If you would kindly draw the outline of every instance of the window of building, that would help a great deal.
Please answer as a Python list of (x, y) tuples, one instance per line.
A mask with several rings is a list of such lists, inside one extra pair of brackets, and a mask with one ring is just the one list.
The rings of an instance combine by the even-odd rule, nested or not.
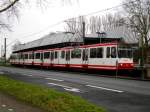
[(64, 59), (65, 57), (65, 51), (61, 51), (61, 58)]
[(71, 51), (71, 58), (81, 58), (81, 49), (75, 49)]
[(44, 59), (49, 59), (50, 57), (50, 52), (44, 52)]

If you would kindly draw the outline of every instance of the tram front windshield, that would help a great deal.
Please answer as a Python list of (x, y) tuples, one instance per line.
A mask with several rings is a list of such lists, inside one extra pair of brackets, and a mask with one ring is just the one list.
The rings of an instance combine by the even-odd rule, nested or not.
[(129, 48), (118, 48), (118, 57), (121, 58), (132, 58), (133, 56), (133, 50)]

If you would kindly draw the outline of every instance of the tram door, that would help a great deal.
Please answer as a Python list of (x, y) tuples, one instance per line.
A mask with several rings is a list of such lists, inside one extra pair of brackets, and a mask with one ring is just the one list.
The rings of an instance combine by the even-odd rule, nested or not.
[(69, 65), (70, 63), (70, 50), (67, 50), (66, 53), (66, 64)]
[(89, 50), (86, 48), (84, 49), (83, 50), (82, 59), (82, 63), (83, 65), (87, 65), (88, 63), (88, 54)]
[(51, 62), (50, 60), (52, 66), (54, 63), (54, 51), (51, 51), (51, 57), (50, 58)]

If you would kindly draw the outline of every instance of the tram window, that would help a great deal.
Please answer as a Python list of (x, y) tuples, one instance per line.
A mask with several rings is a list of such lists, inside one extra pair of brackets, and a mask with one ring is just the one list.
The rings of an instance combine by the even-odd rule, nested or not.
[(103, 48), (97, 48), (97, 58), (103, 58)]
[(15, 59), (17, 59), (17, 54), (15, 54)]
[(54, 52), (51, 52), (51, 60), (55, 59), (54, 58)]
[(83, 49), (83, 50), (82, 54), (83, 52), (82, 59), (83, 61), (87, 61), (88, 59), (88, 49)]
[(23, 59), (25, 59), (25, 54), (22, 54)]
[(44, 52), (44, 59), (48, 59), (50, 56), (50, 52)]
[(138, 60), (138, 52), (137, 51), (135, 52), (132, 51), (134, 50), (127, 48), (119, 48), (118, 51), (118, 57), (121, 58), (132, 58), (133, 56), (133, 54), (134, 52), (134, 60)]
[(18, 56), (18, 59), (20, 59), (20, 54), (16, 55)]
[(20, 58), (23, 59), (23, 54), (21, 52)]
[(16, 59), (16, 56), (14, 54), (14, 59)]
[(34, 59), (34, 52), (32, 52), (32, 59)]
[(107, 53), (106, 57), (109, 58), (110, 58), (110, 47), (107, 47), (107, 52), (105, 53)]
[(10, 59), (13, 59), (13, 55), (12, 56), (11, 54)]
[(35, 58), (36, 59), (40, 59), (40, 53), (36, 53)]
[(16, 59), (18, 59), (18, 55), (16, 53)]
[(23, 59), (24, 58), (22, 53), (21, 52), (20, 58)]
[(71, 58), (81, 58), (81, 49), (75, 49), (71, 51)]
[(25, 54), (25, 59), (28, 59), (28, 54)]
[(55, 59), (59, 58), (58, 57), (58, 53), (59, 52), (55, 51)]
[(25, 55), (23, 53), (21, 57), (23, 59), (25, 59)]
[(43, 53), (41, 53), (41, 60), (43, 60)]
[(66, 54), (66, 59), (67, 61), (70, 60), (70, 51), (67, 51)]
[(63, 58), (64, 60), (65, 56), (65, 51), (61, 51), (61, 58)]
[(111, 58), (116, 58), (116, 49), (117, 48), (113, 47), (111, 49)]
[(20, 59), (20, 54), (16, 55), (18, 56), (18, 59)]
[(18, 59), (20, 59), (20, 54), (17, 55)]
[(90, 58), (96, 58), (96, 48), (91, 48), (90, 51)]
[(34, 53), (30, 53), (32, 54), (29, 54), (29, 59), (34, 59)]

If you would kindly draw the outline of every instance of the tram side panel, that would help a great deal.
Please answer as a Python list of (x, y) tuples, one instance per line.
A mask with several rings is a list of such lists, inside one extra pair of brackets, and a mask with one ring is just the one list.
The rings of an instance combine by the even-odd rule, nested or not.
[(22, 54), (21, 58), (18, 58), (18, 54), (13, 52), (12, 59), (10, 59), (10, 62), (16, 64), (18, 63), (23, 64), (28, 64), (38, 66), (43, 66), (65, 67), (80, 68), (93, 69), (104, 70), (102, 69), (108, 70), (127, 69), (131, 69), (133, 65), (132, 66), (133, 62), (132, 58), (124, 57), (118, 57), (118, 55), (117, 44), (102, 44), (98, 45), (82, 46), (80, 46), (77, 48), (73, 48), (73, 47), (57, 49), (45, 50), (37, 50), (33, 52), (33, 51), (24, 52), (20, 52), (19, 56), (20, 55)]
[(74, 48), (70, 50), (70, 67), (73, 68), (82, 68), (82, 49), (80, 48)]
[(60, 67), (67, 67), (65, 66), (66, 64), (66, 50), (65, 49), (61, 49), (60, 51), (59, 64)]
[(35, 51), (34, 54), (34, 65), (37, 66), (42, 66), (43, 62), (43, 52), (41, 51)]
[(117, 70), (117, 59), (118, 61), (117, 52), (117, 46), (109, 46), (105, 47), (105, 53), (104, 62), (104, 66), (108, 67), (106, 68), (112, 70)]
[(43, 51), (43, 66), (46, 67), (50, 67), (51, 63), (50, 56), (51, 58), (51, 51), (50, 50), (47, 50)]
[(55, 67), (59, 67), (59, 59), (60, 53), (59, 55), (59, 50), (54, 50), (53, 52), (54, 56), (53, 61), (53, 66)]

